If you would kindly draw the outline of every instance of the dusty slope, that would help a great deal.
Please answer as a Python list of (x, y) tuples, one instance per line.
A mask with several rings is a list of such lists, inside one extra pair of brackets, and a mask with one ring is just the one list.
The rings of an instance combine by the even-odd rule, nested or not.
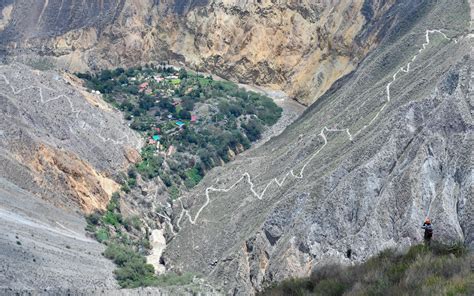
[(13, 291), (26, 291), (71, 289), (72, 290), (85, 289), (93, 287), (98, 289), (117, 287), (112, 272), (115, 265), (101, 255), (104, 247), (91, 238), (86, 238), (84, 230), (85, 222), (79, 215), (75, 215), (56, 208), (14, 185), (0, 177), (0, 294), (7, 295)]
[(84, 93), (81, 89), (73, 86), (69, 77), (57, 72), (41, 72), (20, 64), (0, 65), (0, 223), (1, 227), (0, 248), (0, 295), (7, 291), (49, 291), (53, 294), (60, 290), (64, 294), (68, 288), (74, 293), (78, 291), (97, 291), (117, 288), (113, 275), (114, 265), (102, 256), (103, 246), (93, 239), (86, 237), (84, 213), (105, 208), (113, 191), (120, 186), (112, 179), (116, 173), (127, 166), (134, 153), (140, 146), (140, 138), (124, 124), (120, 114), (101, 104), (100, 99)]
[(400, 21), (356, 72), (342, 80), (281, 135), (256, 150), (242, 155), (234, 162), (209, 174), (192, 194), (181, 200), (185, 210), (175, 215), (173, 231), (177, 232), (165, 251), (165, 261), (169, 267), (178, 270), (189, 270), (206, 274), (223, 285), (228, 293), (246, 294), (262, 288), (266, 283), (288, 277), (308, 275), (312, 269), (329, 260), (349, 262), (345, 255), (348, 249), (352, 250), (352, 260), (361, 261), (389, 246), (404, 247), (423, 239), (419, 223), (429, 214), (436, 228), (435, 238), (441, 240), (462, 240), (472, 248), (474, 240), (472, 218), (472, 146), (473, 134), (471, 86), (472, 80), (470, 51), (473, 43), (468, 37), (469, 14), (467, 2), (440, 1), (436, 7), (415, 18), (408, 16)]
[(79, 208), (87, 212), (105, 207), (111, 194), (120, 187), (110, 178), (117, 170), (125, 167), (129, 162), (128, 158), (140, 147), (139, 137), (125, 126), (120, 114), (103, 105), (93, 102), (102, 100), (71, 86), (70, 77), (54, 72), (40, 72), (19, 64), (0, 67), (0, 95), (2, 119), (0, 123), (1, 135), (0, 149), (2, 152), (0, 156), (3, 166), (0, 175), (26, 190), (37, 194), (58, 206), (69, 207), (73, 210)]
[(180, 287), (131, 289), (120, 289), (113, 276), (114, 264), (102, 255), (105, 247), (94, 239), (86, 236), (84, 229), (86, 223), (82, 216), (59, 209), (0, 177), (0, 295), (114, 295), (158, 295), (190, 295), (189, 291)]
[(36, 1), (32, 8), (26, 0), (8, 0), (0, 6), (3, 16), (0, 26), (1, 49), (4, 53), (34, 64), (55, 64), (74, 71), (92, 68), (141, 63), (163, 59), (183, 62), (198, 69), (203, 69), (242, 82), (269, 86), (286, 91), (290, 96), (306, 104), (311, 103), (328, 89), (334, 81), (351, 71), (379, 41), (390, 27), (405, 15), (415, 15), (430, 7), (415, 1), (395, 1), (391, 0), (375, 1), (264, 1), (206, 0), (197, 1), (181, 0), (160, 1), (150, 0), (127, 0), (89, 1), (85, 4), (60, 0)]

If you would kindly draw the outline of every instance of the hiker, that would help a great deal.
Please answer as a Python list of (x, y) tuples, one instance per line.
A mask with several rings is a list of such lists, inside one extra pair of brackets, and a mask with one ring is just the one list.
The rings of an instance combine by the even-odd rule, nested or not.
[(430, 244), (433, 233), (433, 228), (431, 224), (431, 222), (429, 218), (426, 218), (422, 227), (425, 230), (424, 235), (424, 240), (426, 245), (429, 246)]

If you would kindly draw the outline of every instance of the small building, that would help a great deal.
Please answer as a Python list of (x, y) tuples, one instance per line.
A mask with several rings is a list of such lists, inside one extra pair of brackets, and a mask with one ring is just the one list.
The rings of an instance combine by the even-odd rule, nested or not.
[(160, 135), (154, 135), (153, 134), (152, 139), (156, 142), (160, 141), (161, 137)]
[(180, 121), (176, 121), (176, 125), (180, 128), (181, 128), (186, 124), (184, 122)]
[(157, 143), (152, 137), (148, 137), (148, 144), (153, 145), (155, 145)]
[(166, 154), (167, 156), (171, 156), (176, 150), (174, 146), (172, 145), (170, 145)]
[(190, 121), (191, 123), (195, 123), (197, 120), (197, 115), (193, 114), (191, 116), (191, 120)]
[(148, 82), (145, 82), (139, 85), (139, 91), (142, 92), (148, 88), (149, 84)]

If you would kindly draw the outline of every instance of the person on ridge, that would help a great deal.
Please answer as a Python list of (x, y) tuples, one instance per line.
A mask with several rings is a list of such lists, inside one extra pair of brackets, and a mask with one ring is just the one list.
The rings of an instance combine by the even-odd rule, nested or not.
[(424, 235), (424, 240), (426, 245), (429, 246), (430, 244), (433, 233), (433, 228), (431, 224), (431, 222), (429, 218), (426, 218), (422, 227), (425, 230)]

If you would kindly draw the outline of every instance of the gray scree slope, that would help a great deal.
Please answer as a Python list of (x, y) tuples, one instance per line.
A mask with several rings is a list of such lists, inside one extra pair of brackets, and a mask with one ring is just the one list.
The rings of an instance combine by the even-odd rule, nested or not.
[(330, 261), (349, 262), (345, 255), (347, 250), (352, 249), (352, 261), (361, 261), (388, 247), (404, 247), (422, 240), (420, 224), (427, 214), (431, 217), (436, 229), (435, 238), (439, 240), (462, 240), (473, 249), (472, 196), (472, 137), (471, 58), (472, 35), (468, 33), (469, 7), (463, 2), (442, 1), (420, 14), (402, 19), (392, 28), (379, 48), (372, 53), (355, 72), (340, 81), (296, 122), (280, 135), (257, 149), (244, 154), (231, 164), (215, 170), (190, 194), (179, 201), (174, 218), (167, 221), (171, 240), (165, 252), (164, 261), (170, 268), (201, 273), (224, 285), (227, 293), (245, 294), (261, 289), (268, 282), (294, 276), (304, 276), (319, 265)]
[(140, 138), (124, 124), (119, 113), (105, 111), (89, 103), (82, 94), (63, 79), (60, 73), (36, 71), (23, 65), (15, 64), (0, 67), (0, 185), (0, 294), (9, 294), (15, 291), (40, 291), (46, 294), (81, 292), (88, 294), (98, 293), (104, 289), (118, 289), (113, 274), (114, 264), (101, 255), (105, 247), (85, 234), (85, 221), (77, 203), (61, 191), (57, 179), (50, 179), (52, 187), (42, 186), (46, 183), (36, 181), (38, 176), (18, 155), (25, 154), (34, 155), (38, 146), (43, 145), (71, 153), (88, 162), (98, 171), (111, 174), (128, 163), (124, 153), (127, 148), (139, 148)]

